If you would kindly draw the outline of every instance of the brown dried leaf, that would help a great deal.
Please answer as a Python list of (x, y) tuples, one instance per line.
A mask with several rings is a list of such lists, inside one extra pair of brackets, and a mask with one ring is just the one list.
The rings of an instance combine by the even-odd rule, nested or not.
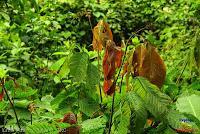
[(93, 43), (93, 49), (97, 51), (101, 51), (103, 47), (106, 47), (106, 42), (109, 40), (113, 41), (113, 37), (111, 29), (109, 28), (109, 24), (105, 22), (102, 20), (94, 27), (93, 32), (93, 40), (92, 45)]
[(133, 55), (133, 60), (132, 64), (134, 68), (134, 75), (137, 76), (142, 76), (146, 78), (152, 83), (156, 85), (160, 88), (161, 88), (164, 82), (166, 74), (166, 68), (163, 61), (158, 53), (157, 54), (156, 48), (150, 45), (147, 45), (147, 48), (143, 46), (139, 46), (138, 49), (137, 47)]

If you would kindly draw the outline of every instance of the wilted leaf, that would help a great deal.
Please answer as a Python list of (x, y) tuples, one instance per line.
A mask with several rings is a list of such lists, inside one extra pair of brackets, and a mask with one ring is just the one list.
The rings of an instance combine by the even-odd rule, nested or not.
[(108, 23), (107, 23), (102, 20), (97, 24), (98, 25), (94, 27), (93, 32), (93, 40), (92, 45), (93, 43), (93, 49), (97, 51), (97, 50), (100, 51), (101, 51), (103, 47), (106, 47), (106, 42), (109, 40), (113, 41), (113, 37), (111, 29), (109, 27)]
[(115, 89), (115, 83), (113, 83), (113, 81), (114, 75), (117, 67), (118, 69), (121, 65), (122, 56), (123, 54), (121, 48), (116, 46), (114, 42), (112, 41), (107, 41), (106, 45), (106, 49), (103, 60), (103, 64), (104, 80), (104, 92), (109, 95), (113, 93)]
[(142, 46), (137, 47), (133, 55), (133, 59), (132, 64), (134, 68), (134, 75), (137, 76), (142, 76), (146, 78), (152, 83), (156, 85), (160, 88), (161, 88), (165, 80), (166, 72), (166, 68), (163, 61), (157, 52), (155, 47), (151, 46), (152, 45), (147, 45), (147, 47), (140, 45)]
[(4, 96), (4, 91), (2, 90), (0, 94), (0, 100), (1, 102)]

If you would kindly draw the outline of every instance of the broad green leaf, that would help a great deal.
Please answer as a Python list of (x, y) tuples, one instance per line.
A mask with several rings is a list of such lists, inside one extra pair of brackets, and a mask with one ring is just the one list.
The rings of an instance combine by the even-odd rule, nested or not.
[(66, 57), (64, 57), (60, 59), (51, 65), (50, 70), (53, 70), (58, 71), (61, 66), (62, 66), (66, 59)]
[(107, 118), (103, 116), (99, 116), (99, 117), (92, 119), (85, 120), (85, 121), (81, 123), (82, 133), (80, 134), (103, 134), (104, 130), (106, 126)]
[(144, 103), (138, 95), (133, 91), (132, 91), (128, 93), (127, 92), (126, 98), (128, 103), (130, 107), (132, 112), (132, 116), (134, 116), (134, 118), (130, 120), (131, 124), (130, 130), (132, 133), (136, 133), (139, 134), (143, 132), (143, 129), (146, 122), (147, 116), (147, 111), (145, 107), (145, 104)]
[(19, 108), (23, 108), (27, 109), (28, 105), (32, 103), (32, 101), (24, 100), (15, 100), (14, 103), (15, 101), (15, 106)]
[(66, 98), (67, 100), (68, 95), (67, 97), (67, 93), (66, 90), (63, 90), (58, 94), (57, 95), (51, 102), (52, 107), (56, 109), (57, 108), (58, 108), (62, 101), (63, 102)]
[(16, 90), (15, 88), (15, 96), (14, 94), (13, 92), (13, 97), (14, 95), (16, 99), (17, 98), (26, 98), (33, 95), (37, 93), (37, 90), (30, 88), (26, 88), (28, 89), (24, 90), (17, 88)]
[(70, 70), (70, 75), (73, 77), (74, 81), (78, 82), (82, 82), (86, 80), (87, 70), (88, 62), (88, 58), (89, 58), (87, 54), (83, 52), (84, 53), (80, 52), (78, 53), (73, 54), (73, 55), (70, 60), (69, 66)]
[(64, 78), (65, 77), (69, 74), (70, 71), (69, 66), (69, 61), (67, 57), (65, 61), (63, 64), (60, 69), (59, 74), (60, 79)]
[(120, 105), (121, 103), (119, 110), (114, 113), (113, 118), (112, 133), (117, 134), (127, 134), (129, 129), (131, 116), (131, 111), (129, 106), (127, 102), (125, 102), (124, 104), (123, 102), (123, 106), (121, 102)]
[(6, 108), (8, 104), (6, 101), (0, 101), (0, 112)]
[(147, 110), (153, 114), (156, 118), (164, 119), (164, 117), (168, 111), (168, 105), (170, 104), (171, 100), (168, 96), (161, 92), (158, 87), (152, 84), (146, 79), (142, 77), (136, 77), (133, 81), (133, 90), (141, 99), (144, 103)]
[(39, 123), (35, 123), (32, 125), (28, 125), (26, 128), (26, 134), (57, 134), (59, 133), (56, 127), (56, 126), (53, 125), (46, 122), (37, 122)]
[(176, 104), (177, 110), (180, 110), (178, 111), (183, 112), (188, 113), (193, 115), (200, 120), (200, 97), (199, 95), (191, 94), (193, 95), (180, 97), (177, 100)]
[(92, 91), (96, 91), (96, 87), (95, 86), (99, 83), (100, 79), (98, 68), (94, 65), (90, 63), (89, 64), (87, 69), (86, 84), (87, 88), (92, 89)]
[(198, 125), (200, 124), (197, 123), (196, 125), (196, 122), (192, 119), (194, 118), (189, 118), (182, 113), (181, 113), (177, 111), (171, 110), (167, 116), (168, 121), (170, 126), (174, 128), (175, 129), (184, 130), (188, 129), (187, 130), (195, 131), (199, 131), (200, 129)]
[(138, 37), (134, 37), (133, 39), (132, 37), (132, 43), (136, 45), (140, 43), (140, 39), (139, 41)]
[(8, 71), (2, 68), (0, 68), (0, 77), (1, 79), (5, 77), (7, 72)]
[(96, 111), (100, 108), (99, 107), (98, 103), (93, 100), (89, 98), (82, 98), (84, 99), (80, 99), (79, 102), (80, 111), (84, 113), (85, 114), (90, 117), (96, 112), (98, 112)]

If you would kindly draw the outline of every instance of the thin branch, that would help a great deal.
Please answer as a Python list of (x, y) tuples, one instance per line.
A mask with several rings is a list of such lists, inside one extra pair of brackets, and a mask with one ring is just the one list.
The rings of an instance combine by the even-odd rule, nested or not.
[[(145, 29), (148, 25), (143, 28), (138, 30), (130, 36), (126, 43), (125, 44), (125, 51), (123, 56), (122, 63), (121, 65), (117, 76), (113, 83), (113, 84), (117, 84), (116, 83), (120, 75), (122, 68), (124, 64), (127, 51), (128, 47), (128, 44), (132, 37), (136, 36), (136, 34), (140, 31)], [(115, 98), (115, 89), (114, 91), (112, 101), (111, 115), (110, 116), (109, 127), (108, 134), (110, 134), (111, 133), (112, 121), (113, 116), (114, 112), (114, 108)], [(120, 91), (121, 89), (122, 83), (120, 86)], [(120, 92), (121, 94), (121, 91)]]
[[(103, 100), (101, 86), (100, 81), (99, 81), (98, 85), (99, 89), (100, 99), (100, 108), (102, 108), (102, 104)], [(98, 63), (98, 70), (99, 76), (100, 74), (100, 78), (101, 80), (101, 76), (100, 73), (101, 75), (100, 66), (100, 54), (99, 49), (97, 53), (98, 53), (97, 59)], [(92, 23), (91, 22), (91, 18), (90, 20), (91, 16), (89, 15), (87, 15), (90, 26), (92, 33), (93, 35)]]
[[(111, 133), (112, 121), (114, 111), (114, 107), (115, 97), (115, 91), (114, 91), (112, 99), (112, 105), (110, 117), (109, 125), (108, 134), (110, 134)], [(113, 84), (115, 84), (114, 82)]]
[[(119, 77), (124, 63), (127, 51), (128, 45), (127, 45), (129, 41), (132, 37), (133, 36), (135, 35), (132, 35), (128, 40), (125, 45), (126, 45), (125, 48), (125, 52), (123, 56), (122, 63), (121, 65), (117, 76), (113, 83), (113, 84), (117, 84), (116, 83)], [(114, 91), (112, 101), (111, 115), (110, 116), (109, 127), (108, 134), (110, 134), (112, 125), (112, 120), (114, 112), (114, 108), (115, 98), (115, 89)], [(121, 89), (121, 84), (120, 87)]]
[(7, 97), (9, 101), (11, 106), (12, 106), (15, 116), (17, 123), (17, 124), (19, 128), (19, 130), (21, 130), (20, 123), (19, 125), (19, 120), (15, 109), (14, 105), (9, 96), (4, 84), (5, 84), (5, 79), (3, 79), (1, 83), (2, 83), (2, 88), (3, 92), (5, 92)]
[[(100, 96), (100, 107), (102, 107), (103, 97), (102, 99), (102, 94), (100, 80), (98, 84)], [(100, 67), (100, 58), (99, 49), (98, 51), (98, 58), (97, 56), (98, 60), (98, 72), (101, 77), (100, 72), (101, 74)]]

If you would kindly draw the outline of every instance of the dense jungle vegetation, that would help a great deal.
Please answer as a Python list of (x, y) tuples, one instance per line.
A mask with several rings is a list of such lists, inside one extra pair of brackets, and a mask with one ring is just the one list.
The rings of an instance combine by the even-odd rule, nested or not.
[(200, 0), (0, 0), (0, 133), (53, 134), (147, 134), (200, 134)]

